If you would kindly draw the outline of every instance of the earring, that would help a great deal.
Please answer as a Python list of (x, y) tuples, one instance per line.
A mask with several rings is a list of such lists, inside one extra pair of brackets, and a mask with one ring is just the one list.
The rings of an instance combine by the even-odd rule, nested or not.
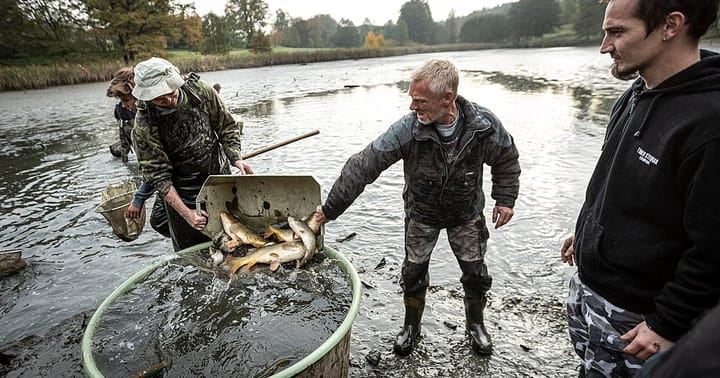
[(667, 37), (665, 36), (663, 36), (662, 41), (666, 41), (667, 39)]

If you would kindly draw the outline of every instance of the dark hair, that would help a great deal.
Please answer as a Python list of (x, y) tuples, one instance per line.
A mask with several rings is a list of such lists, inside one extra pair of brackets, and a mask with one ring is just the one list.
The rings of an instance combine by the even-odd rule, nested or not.
[(637, 0), (636, 17), (644, 21), (647, 34), (649, 34), (664, 23), (667, 15), (673, 12), (679, 12), (685, 15), (686, 20), (686, 24), (689, 24), (689, 36), (698, 40), (706, 33), (708, 29), (716, 20), (718, 13), (720, 0)]

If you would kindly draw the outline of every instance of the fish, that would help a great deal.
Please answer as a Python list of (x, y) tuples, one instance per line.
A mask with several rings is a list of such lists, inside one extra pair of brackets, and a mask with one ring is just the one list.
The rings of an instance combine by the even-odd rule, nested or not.
[(221, 250), (211, 247), (210, 246), (209, 251), (210, 263), (215, 266), (219, 266), (224, 260), (225, 258)]
[(289, 215), (287, 219), (289, 225), (293, 232), (299, 236), (303, 244), (306, 251), (306, 255), (302, 259), (299, 265), (302, 266), (303, 265), (314, 256), (317, 248), (317, 242), (316, 235), (308, 225), (308, 224)]
[(291, 241), (282, 243), (269, 245), (258, 249), (248, 255), (241, 257), (234, 257), (225, 262), (228, 269), (231, 273), (235, 273), (245, 265), (249, 270), (256, 264), (270, 264), (270, 270), (274, 272), (279, 268), (282, 263), (297, 261), (296, 267), (299, 267), (300, 260), (307, 254), (304, 245), (301, 241)]
[(291, 229), (277, 228), (269, 224), (265, 229), (264, 234), (265, 239), (269, 239), (271, 236), (275, 235), (277, 239), (284, 242), (296, 240), (301, 240)]
[(237, 247), (237, 244), (248, 244), (258, 248), (265, 246), (268, 242), (255, 232), (249, 229), (241, 223), (233, 216), (226, 212), (220, 212), (223, 229), (228, 236), (232, 239), (231, 243), (228, 243), (228, 247), (232, 248)]
[(304, 217), (304, 221), (312, 231), (313, 233), (317, 235), (320, 229), (321, 225), (321, 223), (316, 219), (315, 215), (315, 211), (313, 211), (310, 215), (305, 218)]

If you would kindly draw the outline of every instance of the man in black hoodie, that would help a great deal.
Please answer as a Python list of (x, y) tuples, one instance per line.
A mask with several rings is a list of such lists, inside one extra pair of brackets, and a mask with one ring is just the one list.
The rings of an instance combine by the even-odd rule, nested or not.
[(671, 347), (678, 338), (689, 330), (693, 321), (719, 301), (720, 290), (720, 175), (717, 166), (720, 161), (720, 55), (699, 49), (699, 39), (715, 21), (720, 0), (609, 0), (603, 23), (605, 34), (600, 53), (609, 53), (613, 60), (612, 75), (626, 80), (640, 75), (613, 107), (601, 155), (587, 189), (585, 201), (578, 218), (574, 235), (566, 240), (561, 250), (561, 259), (571, 265), (577, 263), (578, 273), (571, 280), (567, 308), (572, 345), (583, 361), (581, 376), (633, 376), (650, 355)]

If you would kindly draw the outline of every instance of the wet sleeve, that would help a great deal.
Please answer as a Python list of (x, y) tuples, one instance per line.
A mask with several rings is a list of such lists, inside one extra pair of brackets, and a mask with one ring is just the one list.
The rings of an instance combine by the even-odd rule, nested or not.
[(144, 181), (136, 191), (133, 198), (132, 203), (136, 207), (140, 208), (151, 195), (155, 192), (155, 188), (151, 185)]
[(519, 160), (519, 153), (512, 137), (504, 128), (500, 122), (493, 115), (493, 128), (496, 132), (487, 140), (485, 161), (491, 168), (491, 179), (492, 183), (491, 196), (496, 202), (496, 206), (514, 207), (515, 203), (519, 193), (519, 178), (521, 171)]
[(339, 176), (334, 183), (322, 208), (327, 218), (333, 220), (340, 216), (355, 200), (364, 190), (367, 185), (373, 183), (383, 171), (402, 158), (402, 148), (410, 139), (402, 137), (408, 135), (408, 127), (402, 124), (402, 119), (361, 151), (351, 156), (344, 165)]

